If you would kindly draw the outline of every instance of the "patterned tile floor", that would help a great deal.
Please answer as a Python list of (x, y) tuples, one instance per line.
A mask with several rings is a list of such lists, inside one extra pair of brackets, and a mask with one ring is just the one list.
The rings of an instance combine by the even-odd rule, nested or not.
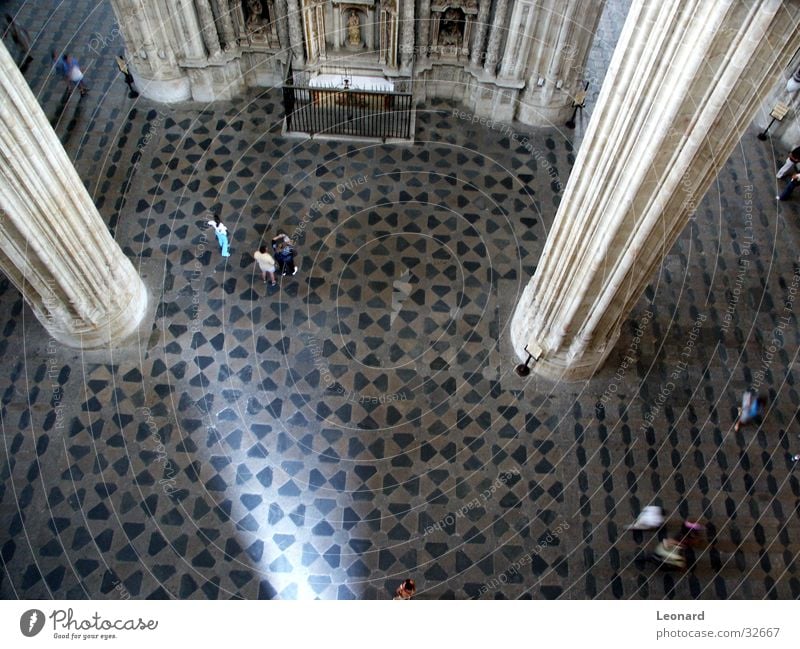
[[(60, 105), (60, 89), (43, 62), (52, 43), (37, 42), (28, 77), (120, 245), (145, 277), (155, 309), (138, 341), (105, 354), (56, 348), (6, 280), (0, 281), (3, 439), (0, 458), (0, 596), (6, 598), (389, 598), (403, 577), (415, 577), (421, 598), (800, 598), (800, 483), (790, 456), (799, 450), (795, 366), (799, 334), (794, 303), (799, 274), (797, 205), (774, 206), (776, 157), (783, 155), (748, 133), (634, 311), (608, 364), (591, 381), (575, 385), (516, 378), (506, 332), (513, 307), (537, 261), (575, 155), (574, 133), (528, 129), (535, 151), (513, 146), (508, 137), (458, 121), (450, 103), (430, 102), (418, 112), (417, 141), (412, 147), (280, 138), (280, 107), (274, 90), (214, 105), (166, 107), (129, 99), (109, 60), (111, 41), (91, 67), (91, 96)], [(623, 529), (650, 502), (707, 521), (711, 544), (694, 555), (687, 573), (660, 572), (644, 559), (654, 536)], [(83, 24), (110, 35), (113, 17), (106, 3), (76, 2), (67, 10), (27, 4), (20, 15), (81, 56), (91, 39)], [(271, 290), (261, 282), (250, 253), (280, 227), (301, 240), (301, 273)], [(731, 430), (739, 394), (753, 383), (770, 396), (769, 412), (762, 428)], [(232, 234), (232, 257), (223, 261), (203, 218), (217, 204)], [(787, 301), (793, 317), (781, 322)]]

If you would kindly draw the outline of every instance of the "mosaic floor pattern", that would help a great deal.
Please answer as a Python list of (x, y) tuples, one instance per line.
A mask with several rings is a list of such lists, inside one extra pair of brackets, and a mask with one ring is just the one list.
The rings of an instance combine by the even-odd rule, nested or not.
[[(0, 280), (3, 444), (0, 450), (0, 595), (4, 598), (390, 598), (402, 578), (415, 577), (420, 598), (800, 598), (800, 482), (791, 454), (799, 452), (795, 366), (800, 330), (794, 317), (781, 329), (781, 310), (800, 280), (798, 206), (774, 204), (776, 160), (785, 154), (748, 133), (635, 309), (611, 358), (593, 380), (578, 385), (516, 377), (506, 331), (514, 305), (537, 262), (575, 157), (574, 132), (523, 128), (534, 149), (454, 117), (455, 104), (430, 101), (418, 111), (414, 146), (281, 138), (279, 94), (270, 90), (201, 109), (130, 100), (112, 65), (113, 42), (98, 52), (90, 97), (64, 101), (44, 62), (51, 44), (37, 42), (29, 79), (122, 249), (134, 262), (148, 286), (154, 309), (137, 341), (106, 354), (56, 348), (6, 279)], [(687, 515), (707, 521), (710, 544), (692, 554), (686, 573), (661, 572), (645, 560), (655, 536), (625, 529), (643, 507), (655, 501), (678, 519)], [(262, 282), (251, 254), (281, 228), (299, 241), (300, 272), (273, 289)], [(29, 9), (28, 20), (49, 20), (53, 36), (79, 34), (86, 14), (108, 31), (113, 17), (106, 3), (78, 2), (79, 11)], [(769, 395), (769, 411), (761, 428), (732, 429), (740, 393), (753, 384)], [(217, 207), (231, 232), (232, 256), (224, 261), (204, 221)]]

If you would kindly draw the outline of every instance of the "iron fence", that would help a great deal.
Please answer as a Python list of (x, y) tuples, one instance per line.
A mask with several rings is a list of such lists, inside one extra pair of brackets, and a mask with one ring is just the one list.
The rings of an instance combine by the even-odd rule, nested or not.
[(394, 87), (404, 89), (400, 91), (350, 87), (348, 75), (337, 74), (343, 78), (343, 87), (311, 86), (313, 77), (306, 71), (293, 73), (290, 60), (283, 87), (283, 99), (287, 132), (297, 132), (312, 135), (321, 134), (385, 140), (392, 139), (413, 139), (414, 104), (413, 105), (410, 79), (392, 80)]

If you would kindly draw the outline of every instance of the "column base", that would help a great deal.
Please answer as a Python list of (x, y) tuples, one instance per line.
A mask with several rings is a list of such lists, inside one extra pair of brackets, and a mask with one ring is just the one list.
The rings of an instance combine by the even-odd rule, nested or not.
[(69, 331), (54, 328), (50, 326), (47, 320), (36, 313), (41, 323), (52, 337), (63, 345), (78, 349), (100, 349), (112, 347), (117, 347), (138, 329), (146, 312), (148, 301), (147, 291), (141, 279), (135, 275), (136, 284), (133, 295), (127, 305), (108, 320), (90, 329)]
[[(593, 377), (601, 368), (614, 348), (619, 337), (619, 333), (614, 340), (608, 342), (603, 350), (588, 350), (579, 357), (573, 357), (567, 352), (545, 352), (538, 362), (530, 361), (530, 369), (533, 374), (554, 382), (571, 382), (584, 381)], [(527, 359), (523, 349), (520, 357), (523, 362)]]
[(537, 105), (529, 102), (523, 97), (518, 110), (517, 119), (519, 122), (532, 126), (556, 127), (559, 128), (563, 127), (566, 121), (572, 116), (574, 109), (570, 100), (567, 104), (559, 105), (553, 103), (546, 105)]
[(134, 73), (135, 85), (143, 96), (151, 100), (163, 103), (173, 103), (182, 102), (190, 100), (192, 95), (190, 81), (186, 76), (175, 79), (163, 80), (144, 79)]

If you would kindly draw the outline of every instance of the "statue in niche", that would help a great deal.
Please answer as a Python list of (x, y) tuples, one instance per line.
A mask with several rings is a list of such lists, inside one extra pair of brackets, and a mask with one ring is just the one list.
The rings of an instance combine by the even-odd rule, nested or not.
[(448, 9), (445, 13), (442, 20), (442, 24), (439, 37), (439, 44), (443, 46), (448, 46), (457, 47), (461, 45), (463, 37), (463, 20), (461, 12), (456, 9)]
[(265, 24), (268, 20), (265, 15), (264, 7), (261, 0), (246, 0), (246, 16), (246, 26), (249, 33), (257, 35), (262, 33), (265, 27)]
[(352, 10), (349, 12), (348, 23), (348, 46), (354, 48), (360, 48), (361, 44), (361, 31), (360, 22), (357, 10)]

